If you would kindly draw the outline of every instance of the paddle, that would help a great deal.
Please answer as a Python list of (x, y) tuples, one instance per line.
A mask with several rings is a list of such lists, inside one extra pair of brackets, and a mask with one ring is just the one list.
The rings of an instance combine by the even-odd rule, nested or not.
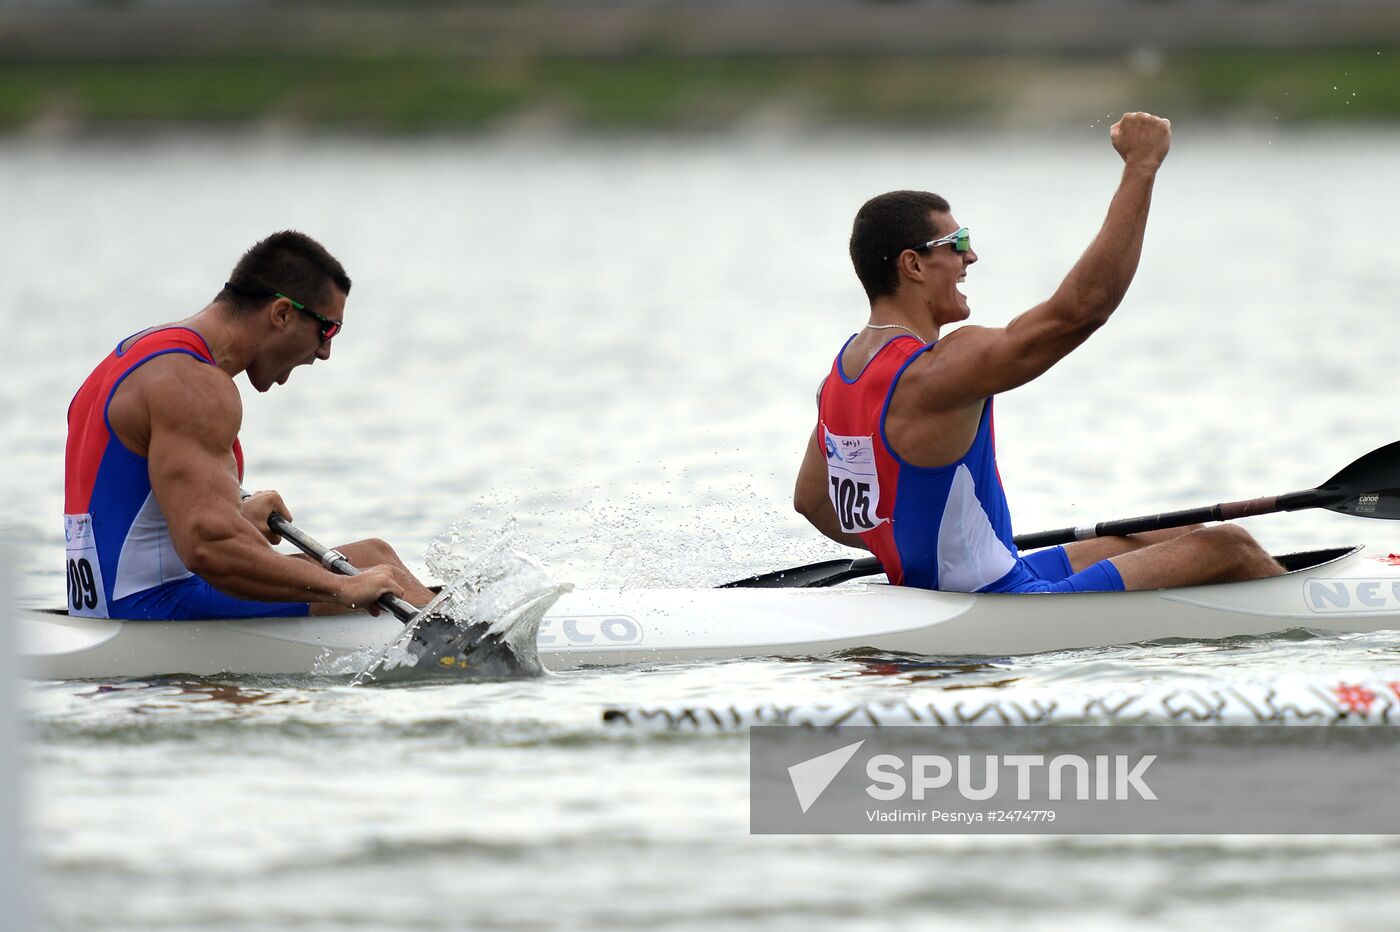
[[(412, 631), (407, 650), (413, 661), (409, 672), (470, 678), (541, 675), (539, 665), (519, 656), (482, 622), (461, 627), (453, 618), (434, 612), (423, 612), (402, 598), (386, 593), (376, 601)], [(277, 533), (333, 572), (348, 576), (358, 575), (360, 571), (339, 552), (326, 547), (274, 511), (269, 515), (268, 524)], [(376, 681), (405, 678), (404, 667), (396, 667), (389, 677), (382, 658), (367, 672)]]
[[(1391, 520), (1400, 519), (1400, 442), (1394, 442), (1362, 456), (1317, 488), (1278, 495), (1099, 523), (1091, 526), (1073, 527), (1016, 536), (1013, 541), (1019, 550), (1028, 550), (1105, 536), (1119, 536), (1185, 526), (1204, 522), (1225, 521), (1274, 513), (1319, 508), (1355, 516)], [(774, 588), (825, 587), (883, 572), (877, 560), (870, 558), (831, 560), (757, 575), (725, 584), (719, 588), (739, 587)]]

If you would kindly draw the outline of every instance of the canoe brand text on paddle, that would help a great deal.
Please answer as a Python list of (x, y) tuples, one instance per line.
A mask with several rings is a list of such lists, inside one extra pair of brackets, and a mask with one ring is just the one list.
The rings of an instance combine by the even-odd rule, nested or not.
[(1309, 579), (1305, 588), (1305, 601), (1310, 611), (1322, 614), (1331, 613), (1393, 611), (1400, 609), (1400, 582), (1393, 579)]

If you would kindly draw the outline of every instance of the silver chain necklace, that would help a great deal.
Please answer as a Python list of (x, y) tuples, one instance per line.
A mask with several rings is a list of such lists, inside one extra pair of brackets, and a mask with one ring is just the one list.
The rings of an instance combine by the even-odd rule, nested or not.
[(867, 324), (865, 329), (879, 330), (898, 329), (906, 332), (918, 339), (922, 343), (926, 343), (919, 334), (907, 326), (896, 324), (877, 325)]

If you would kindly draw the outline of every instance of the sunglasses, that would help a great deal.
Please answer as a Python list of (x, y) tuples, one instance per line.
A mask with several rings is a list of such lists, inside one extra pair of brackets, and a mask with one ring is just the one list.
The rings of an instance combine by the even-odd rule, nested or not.
[(966, 253), (970, 248), (970, 230), (966, 227), (962, 227), (943, 237), (932, 240), (918, 246), (908, 247), (916, 251), (922, 251), (944, 245), (951, 245), (957, 253)]
[(283, 298), (290, 302), (295, 309), (317, 321), (319, 325), (320, 342), (324, 344), (339, 333), (343, 328), (343, 322), (330, 319), (308, 308), (303, 304), (288, 296), (279, 292), (274, 292), (273, 297)]
[(272, 297), (285, 299), (298, 311), (314, 319), (319, 325), (320, 342), (324, 344), (339, 333), (343, 328), (343, 322), (330, 319), (310, 309), (300, 302), (280, 292), (260, 289), (252, 289), (235, 285), (230, 282), (225, 282), (225, 288), (236, 293), (256, 297)]

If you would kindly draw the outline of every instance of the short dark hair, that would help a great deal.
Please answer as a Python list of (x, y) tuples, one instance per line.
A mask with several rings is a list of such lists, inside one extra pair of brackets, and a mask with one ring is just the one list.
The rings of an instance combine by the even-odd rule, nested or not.
[(896, 293), (899, 281), (895, 260), (904, 250), (936, 238), (936, 227), (930, 214), (951, 212), (948, 202), (939, 195), (926, 192), (905, 190), (886, 193), (870, 199), (860, 209), (855, 217), (849, 247), (850, 256), (857, 276), (871, 301)]
[(250, 311), (267, 303), (274, 293), (279, 292), (313, 308), (330, 302), (332, 286), (348, 296), (352, 284), (342, 265), (319, 243), (303, 233), (288, 230), (275, 233), (258, 242), (244, 253), (234, 268), (216, 299), (239, 311)]

